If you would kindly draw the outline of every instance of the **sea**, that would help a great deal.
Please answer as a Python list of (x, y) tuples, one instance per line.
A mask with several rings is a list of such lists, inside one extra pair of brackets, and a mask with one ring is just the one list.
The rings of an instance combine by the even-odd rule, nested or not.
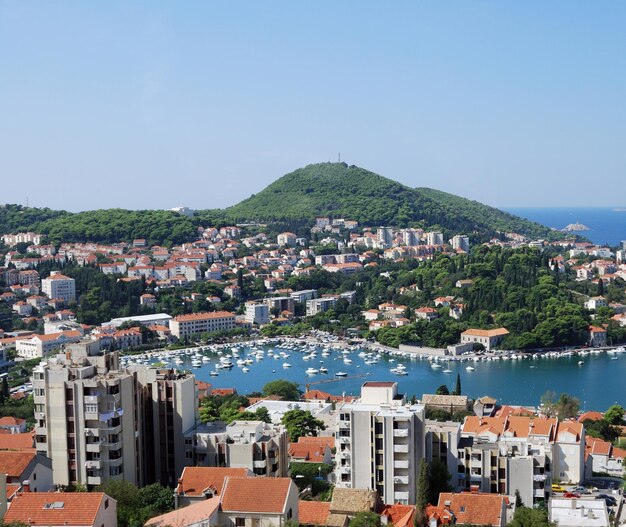
[[(626, 376), (626, 353), (606, 353), (552, 357), (528, 356), (524, 359), (488, 361), (456, 361), (442, 362), (440, 368), (434, 368), (428, 360), (381, 353), (378, 363), (366, 363), (367, 357), (358, 349), (350, 352), (347, 364), (341, 351), (333, 350), (328, 358), (321, 355), (324, 348), (320, 345), (315, 358), (308, 358), (311, 349), (288, 350), (289, 357), (278, 357), (278, 352), (284, 349), (275, 344), (261, 346), (265, 353), (262, 359), (256, 357), (249, 344), (237, 344), (240, 356), (254, 358), (247, 371), (236, 365), (231, 369), (215, 369), (220, 360), (214, 353), (207, 354), (209, 361), (195, 368), (185, 354), (183, 364), (175, 364), (165, 359), (168, 366), (192, 370), (197, 379), (209, 383), (215, 388), (235, 388), (242, 394), (258, 391), (269, 381), (284, 379), (297, 383), (304, 392), (307, 386), (337, 395), (358, 395), (364, 381), (397, 381), (401, 392), (419, 398), (425, 393), (434, 393), (440, 385), (446, 385), (452, 392), (458, 373), (461, 379), (462, 393), (472, 398), (488, 395), (496, 398), (503, 404), (538, 406), (545, 392), (567, 393), (577, 397), (583, 410), (604, 410), (616, 403), (626, 406), (626, 393), (623, 388), (623, 381)], [(328, 372), (323, 374), (306, 375), (306, 369), (326, 367)], [(392, 372), (400, 364), (405, 365), (406, 375), (400, 376)], [(335, 377), (338, 372), (344, 373), (346, 377)], [(289, 368), (283, 367), (284, 362), (290, 364)], [(223, 354), (232, 353), (228, 348)], [(218, 376), (210, 376), (218, 370)]]
[(626, 207), (613, 207), (576, 208), (557, 207), (553, 208), (507, 208), (502, 210), (542, 224), (548, 227), (560, 230), (570, 224), (580, 223), (587, 226), (590, 230), (575, 233), (587, 238), (595, 244), (614, 246), (621, 245), (621, 241), (626, 239)]

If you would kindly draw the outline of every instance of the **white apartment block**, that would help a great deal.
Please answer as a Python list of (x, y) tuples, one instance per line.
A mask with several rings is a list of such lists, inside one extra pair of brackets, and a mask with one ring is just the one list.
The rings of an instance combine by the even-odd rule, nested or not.
[(51, 275), (47, 278), (41, 280), (41, 291), (51, 299), (61, 299), (67, 302), (73, 301), (76, 299), (75, 280), (63, 275), (57, 271), (52, 271)]
[(560, 422), (555, 418), (536, 418), (524, 416), (492, 417), (467, 416), (463, 424), (458, 449), (459, 467), (454, 484), (459, 488), (468, 490), (475, 486), (481, 491), (512, 495), (518, 490), (524, 505), (531, 507), (532, 503), (549, 498), (551, 482), (557, 481), (569, 484), (579, 484), (584, 478), (584, 462), (585, 438), (583, 425), (576, 422)]
[(427, 232), (426, 235), (427, 245), (443, 245), (443, 234), (440, 232)]
[(199, 313), (183, 315), (178, 316), (170, 321), (170, 328), (173, 335), (180, 339), (207, 332), (207, 333), (233, 329), (235, 326), (235, 314), (225, 311), (216, 311), (218, 312)]
[(408, 405), (404, 396), (397, 392), (397, 382), (367, 382), (362, 386), (361, 397), (357, 402), (343, 405), (338, 411), (338, 430), (336, 438), (337, 447), (335, 475), (337, 487), (377, 490), (384, 503), (414, 504), (416, 499), (416, 488), (419, 466), (425, 452), (424, 405)]
[(260, 325), (269, 323), (269, 305), (264, 303), (247, 302), (246, 305), (245, 319), (247, 323)]
[(31, 243), (35, 245), (40, 245), (43, 239), (43, 235), (38, 234), (30, 232), (25, 233), (9, 234), (4, 235), (0, 238), (4, 244), (8, 246), (12, 246), (21, 243)]
[(18, 340), (15, 345), (17, 356), (26, 359), (42, 358), (51, 354), (52, 352), (60, 350), (67, 344), (78, 342), (82, 339), (83, 335), (79, 330), (70, 330), (42, 335), (36, 335), (31, 338)]
[(324, 312), (333, 307), (336, 303), (338, 297), (323, 297), (306, 301), (306, 316), (313, 316), (320, 312)]
[(377, 233), (377, 241), (380, 248), (390, 248), (393, 244), (393, 229), (390, 227), (384, 227), (382, 226), (377, 229), (376, 235)]
[(219, 421), (202, 424), (190, 434), (186, 434), (187, 456), (191, 456), (196, 466), (240, 468), (246, 469), (258, 476), (279, 477), (288, 477), (289, 468), (288, 447), (289, 443), (286, 429), (281, 424), (270, 424), (260, 421), (234, 421), (229, 424)]
[(470, 247), (469, 238), (468, 236), (460, 235), (455, 235), (451, 240), (451, 245), (454, 250), (461, 250), (465, 252), (469, 252)]

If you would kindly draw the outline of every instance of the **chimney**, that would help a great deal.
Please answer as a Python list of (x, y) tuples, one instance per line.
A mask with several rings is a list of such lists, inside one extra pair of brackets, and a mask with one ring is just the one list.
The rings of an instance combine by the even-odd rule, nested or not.
[(449, 500), (445, 500), (444, 505), (444, 510), (449, 511), (450, 511), (451, 503), (451, 501)]
[(30, 481), (28, 480), (24, 480), (22, 483), (22, 485), (21, 492), (26, 493), (27, 493), (31, 492), (30, 485)]
[(470, 488), (470, 493), (474, 494), (478, 494), (479, 492), (479, 486), (477, 485), (471, 485)]

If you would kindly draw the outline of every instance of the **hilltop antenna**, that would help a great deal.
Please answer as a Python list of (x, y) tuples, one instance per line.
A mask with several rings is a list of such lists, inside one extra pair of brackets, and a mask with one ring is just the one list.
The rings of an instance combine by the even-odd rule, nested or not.
[(338, 156), (338, 162), (341, 163), (341, 155), (339, 151)]

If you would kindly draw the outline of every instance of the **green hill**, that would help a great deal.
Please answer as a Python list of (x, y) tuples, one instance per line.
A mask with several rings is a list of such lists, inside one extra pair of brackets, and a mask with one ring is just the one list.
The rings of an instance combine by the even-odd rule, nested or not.
[(357, 220), (362, 225), (417, 226), (427, 227), (438, 226), (447, 231), (471, 233), (476, 232), (486, 236), (497, 231), (513, 231), (534, 236), (548, 237), (552, 233), (548, 228), (491, 207), (453, 195), (425, 188), (414, 189), (356, 166), (349, 166), (344, 163), (322, 163), (309, 165), (283, 176), (260, 192), (234, 206), (222, 210), (226, 218), (234, 222), (253, 221), (288, 221), (312, 219), (316, 216), (331, 216)]
[(229, 223), (241, 223), (254, 221), (281, 223), (283, 227), (304, 228), (317, 216), (341, 217), (358, 221), (362, 226), (437, 227), (447, 235), (454, 233), (476, 234), (478, 239), (485, 239), (500, 231), (513, 231), (535, 237), (556, 238), (560, 235), (543, 226), (488, 206), (447, 193), (425, 188), (414, 189), (361, 168), (343, 163), (322, 163), (309, 165), (283, 176), (260, 192), (234, 206), (223, 209), (198, 211), (192, 219), (170, 211), (156, 210), (135, 211), (118, 209), (108, 209), (75, 213), (8, 205), (0, 208), (0, 234), (28, 230), (47, 235), (52, 242), (69, 241), (94, 241), (101, 242), (130, 241), (135, 238), (146, 238), (150, 244), (177, 244), (191, 239), (199, 226), (219, 226)]

